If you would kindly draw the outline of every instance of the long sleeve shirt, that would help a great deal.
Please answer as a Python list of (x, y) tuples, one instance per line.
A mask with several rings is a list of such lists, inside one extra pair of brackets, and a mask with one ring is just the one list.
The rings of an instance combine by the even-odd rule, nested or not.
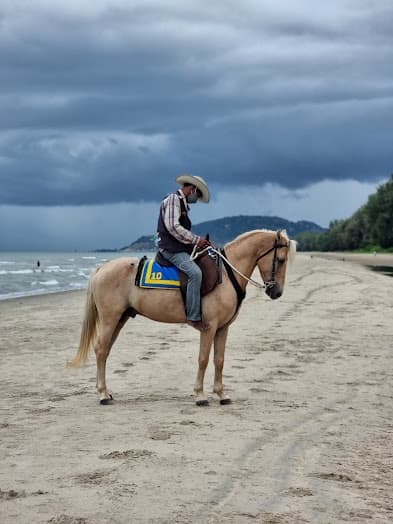
[(180, 198), (181, 200), (182, 198), (187, 209), (188, 205), (185, 196), (181, 190), (179, 190), (180, 195), (173, 193), (167, 196), (162, 203), (162, 208), (163, 220), (168, 232), (180, 242), (186, 244), (195, 244), (199, 241), (200, 237), (194, 234), (182, 226), (179, 221), (181, 214)]

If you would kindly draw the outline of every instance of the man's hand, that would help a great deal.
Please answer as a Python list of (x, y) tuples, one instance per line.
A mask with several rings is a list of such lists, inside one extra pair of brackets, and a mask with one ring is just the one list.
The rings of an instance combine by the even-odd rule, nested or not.
[(197, 244), (198, 249), (204, 249), (210, 246), (212, 246), (211, 245), (210, 241), (206, 239), (201, 237), (198, 241)]

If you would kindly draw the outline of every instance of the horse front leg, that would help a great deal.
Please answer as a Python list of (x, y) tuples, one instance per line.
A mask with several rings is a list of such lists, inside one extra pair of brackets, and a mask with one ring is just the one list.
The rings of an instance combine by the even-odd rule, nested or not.
[(220, 400), (220, 404), (222, 405), (231, 403), (231, 398), (224, 393), (224, 388), (222, 378), (224, 362), (224, 357), (229, 326), (227, 326), (218, 330), (215, 336), (214, 341), (214, 359), (215, 371), (214, 386), (213, 390), (215, 394), (217, 394)]
[(207, 397), (204, 392), (204, 379), (205, 373), (209, 360), (210, 352), (214, 337), (215, 333), (215, 329), (211, 327), (206, 331), (202, 332), (200, 336), (200, 347), (198, 363), (198, 370), (197, 377), (194, 389), (196, 396), (196, 405), (201, 406), (208, 406), (208, 401)]

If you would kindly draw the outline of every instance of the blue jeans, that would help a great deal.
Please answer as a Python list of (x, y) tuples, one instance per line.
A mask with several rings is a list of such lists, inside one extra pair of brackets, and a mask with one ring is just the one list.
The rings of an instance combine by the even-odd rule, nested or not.
[(190, 260), (189, 254), (185, 252), (174, 253), (161, 249), (160, 251), (165, 258), (188, 276), (187, 292), (186, 299), (187, 319), (193, 321), (201, 321), (201, 303), (200, 294), (202, 279), (202, 273), (200, 268), (194, 261)]

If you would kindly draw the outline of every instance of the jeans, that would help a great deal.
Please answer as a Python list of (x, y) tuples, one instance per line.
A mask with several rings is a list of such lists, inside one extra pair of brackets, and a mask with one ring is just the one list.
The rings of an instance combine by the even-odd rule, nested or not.
[(197, 321), (201, 321), (201, 303), (200, 294), (202, 279), (202, 273), (200, 268), (194, 261), (190, 260), (189, 254), (185, 252), (174, 253), (161, 249), (160, 251), (165, 258), (188, 276), (186, 300), (187, 318), (188, 320)]

